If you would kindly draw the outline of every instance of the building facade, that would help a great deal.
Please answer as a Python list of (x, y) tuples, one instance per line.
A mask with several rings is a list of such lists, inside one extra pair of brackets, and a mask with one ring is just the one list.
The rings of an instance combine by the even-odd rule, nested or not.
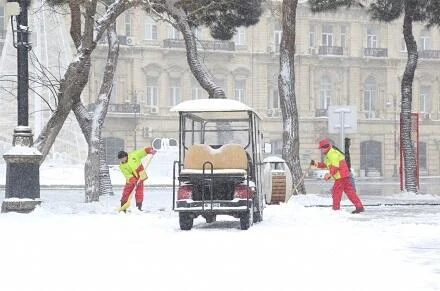
[[(351, 154), (352, 166), (360, 176), (375, 176), (392, 177), (398, 174), (400, 151), (399, 145), (400, 85), (407, 59), (401, 20), (389, 24), (372, 21), (363, 9), (341, 9), (335, 12), (313, 14), (305, 3), (299, 3), (297, 11), (295, 73), (296, 81), (295, 88), (299, 113), (300, 155), (304, 168), (312, 158), (319, 158), (320, 153), (317, 149), (317, 141), (322, 138), (330, 138), (341, 148), (339, 134), (330, 134), (328, 130), (328, 110), (331, 105), (355, 106), (357, 118), (357, 132), (345, 135), (351, 139)], [(115, 153), (122, 148), (131, 149), (152, 143), (155, 138), (177, 138), (178, 123), (176, 114), (168, 111), (171, 107), (184, 100), (206, 98), (207, 95), (194, 78), (187, 63), (184, 41), (180, 32), (165, 22), (157, 21), (141, 10), (131, 9), (119, 17), (117, 23), (120, 46), (119, 60), (103, 134), (106, 140), (108, 159), (110, 163), (116, 162)], [(262, 114), (265, 140), (272, 144), (273, 154), (281, 155), (282, 141), (282, 124), (278, 91), (279, 55), (279, 43), (282, 35), (279, 6), (266, 8), (258, 24), (249, 28), (240, 27), (231, 41), (219, 41), (211, 39), (208, 28), (199, 28), (195, 32), (199, 42), (199, 52), (202, 63), (212, 75), (217, 83), (224, 88), (227, 98), (237, 99), (253, 107)], [(440, 128), (440, 73), (437, 68), (440, 64), (440, 34), (438, 29), (427, 30), (423, 24), (415, 23), (413, 31), (419, 50), (419, 59), (413, 86), (413, 112), (419, 113), (419, 166), (421, 175), (440, 175), (440, 137), (437, 133)], [(89, 83), (83, 94), (83, 101), (93, 106), (99, 89), (107, 53), (107, 44), (103, 40), (94, 53)]]
[[(328, 134), (328, 108), (332, 105), (355, 106), (357, 117), (357, 132), (345, 135), (351, 139), (352, 166), (360, 176), (397, 176), (399, 164), (400, 83), (406, 63), (407, 55), (402, 33), (402, 22), (381, 23), (370, 20), (367, 14), (361, 9), (342, 9), (336, 12), (313, 14), (305, 4), (299, 4), (297, 12), (296, 55), (295, 61), (296, 95), (299, 112), (300, 152), (303, 165), (320, 154), (316, 148), (317, 140), (324, 137), (332, 139), (341, 149), (339, 134)], [(105, 135), (119, 147), (123, 144), (130, 149), (150, 142), (157, 137), (177, 138), (177, 121), (175, 113), (170, 113), (169, 109), (180, 101), (208, 97), (191, 74), (186, 59), (184, 41), (180, 33), (166, 23), (156, 21), (141, 11), (131, 10), (118, 19), (118, 32), (121, 43), (118, 67), (111, 100), (112, 106), (105, 124)], [(255, 108), (265, 116), (263, 121), (266, 141), (271, 143), (275, 154), (280, 155), (282, 146), (280, 102), (278, 97), (279, 45), (282, 33), (279, 12), (267, 8), (259, 23), (251, 28), (239, 28), (232, 41), (217, 41), (210, 38), (208, 29), (202, 28), (195, 31), (199, 40), (202, 62), (225, 92), (227, 97), (239, 100)], [(415, 24), (414, 31), (419, 50), (419, 60), (413, 87), (413, 112), (419, 113), (419, 166), (421, 175), (439, 175), (439, 157), (440, 137), (436, 134), (440, 128), (440, 73), (436, 69), (440, 64), (440, 33), (437, 29), (428, 30), (421, 24)], [(95, 53), (95, 65), (86, 94), (91, 104), (99, 87), (107, 49), (104, 42)], [(108, 143), (110, 153), (117, 151)]]

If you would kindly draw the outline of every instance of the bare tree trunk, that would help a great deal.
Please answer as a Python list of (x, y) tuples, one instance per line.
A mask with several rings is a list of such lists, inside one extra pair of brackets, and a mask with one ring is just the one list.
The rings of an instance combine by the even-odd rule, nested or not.
[(295, 36), (297, 0), (283, 0), (282, 7), (282, 18), (283, 32), (280, 47), (280, 71), (278, 81), (280, 96), (280, 102), (283, 121), (283, 140), (282, 157), (286, 162), (292, 174), (292, 180), (296, 186), (298, 182), (297, 193), (305, 193), (305, 189), (299, 155), (299, 133), (298, 110), (296, 102), (295, 89), (294, 55), (295, 53)]
[(412, 119), (411, 115), (412, 105), (412, 86), (418, 58), (417, 45), (414, 38), (412, 30), (412, 12), (415, 7), (412, 7), (413, 1), (407, 1), (407, 5), (405, 5), (405, 13), (403, 27), (403, 32), (408, 54), (408, 58), (401, 85), (401, 94), (402, 98), (401, 107), (401, 112), (402, 116), (401, 120), (402, 124), (401, 136), (404, 164), (404, 168), (403, 168), (405, 180), (405, 191), (417, 193), (416, 172), (416, 163), (414, 146), (411, 140), (411, 133)]
[(97, 100), (94, 112), (91, 113), (87, 112), (81, 101), (76, 102), (73, 108), (77, 119), (88, 144), (88, 156), (85, 165), (85, 202), (99, 201), (100, 191), (104, 185), (111, 185), (109, 175), (100, 172), (103, 167), (108, 173), (108, 166), (103, 158), (103, 144), (101, 134), (103, 125), (107, 111), (112, 87), (115, 70), (116, 70), (119, 50), (119, 44), (117, 40), (116, 29), (116, 24), (112, 23), (108, 29), (108, 33), (109, 47), (106, 65), (105, 67), (103, 80)]
[(110, 176), (109, 167), (106, 160), (105, 153), (105, 148), (103, 138), (101, 137), (99, 142), (100, 146), (99, 155), (100, 153), (100, 162), (99, 177), (100, 185), (99, 193), (100, 191), (100, 196), (105, 195), (114, 195), (113, 188), (111, 182)]
[(202, 87), (208, 92), (210, 98), (225, 98), (225, 94), (223, 88), (219, 87), (214, 81), (212, 77), (209, 73), (201, 64), (200, 60), (198, 56), (198, 52), (196, 40), (193, 32), (190, 27), (185, 14), (183, 11), (175, 7), (173, 3), (175, 1), (166, 1), (166, 5), (169, 10), (172, 14), (178, 25), (179, 29), (183, 35), (185, 42), (186, 49), (187, 61), (192, 72), (194, 76)]
[(58, 106), (42, 130), (40, 134), (33, 144), (43, 155), (42, 163), (49, 152), (55, 140), (70, 112), (72, 108), (72, 96), (80, 95), (84, 87), (87, 83), (89, 70), (90, 70), (90, 54), (87, 52), (83, 52), (82, 56), (72, 63), (69, 66), (60, 85), (60, 89), (58, 95)]

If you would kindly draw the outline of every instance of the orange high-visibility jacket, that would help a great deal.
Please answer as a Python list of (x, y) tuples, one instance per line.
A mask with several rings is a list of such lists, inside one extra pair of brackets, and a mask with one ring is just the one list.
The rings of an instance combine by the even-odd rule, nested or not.
[(332, 148), (326, 153), (325, 157), (324, 162), (318, 162), (318, 168), (325, 168), (325, 167), (329, 169), (329, 172), (335, 180), (337, 180), (341, 178), (348, 177), (350, 176), (350, 171), (346, 162), (344, 154), (343, 154), (339, 151), (333, 148)]

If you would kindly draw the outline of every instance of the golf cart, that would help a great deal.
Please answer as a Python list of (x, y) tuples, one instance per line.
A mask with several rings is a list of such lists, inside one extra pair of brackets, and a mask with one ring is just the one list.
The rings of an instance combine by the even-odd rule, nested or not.
[(263, 221), (264, 196), (262, 192), (264, 179), (262, 169), (262, 135), (260, 125), (260, 117), (252, 108), (236, 100), (224, 99), (197, 99), (183, 102), (175, 106), (170, 110), (179, 114), (179, 160), (174, 162), (173, 169), (173, 210), (179, 212), (179, 222), (181, 230), (190, 230), (193, 226), (193, 220), (199, 216), (203, 216), (208, 224), (216, 221), (217, 215), (229, 215), (240, 219), (240, 228), (246, 230), (255, 222)]

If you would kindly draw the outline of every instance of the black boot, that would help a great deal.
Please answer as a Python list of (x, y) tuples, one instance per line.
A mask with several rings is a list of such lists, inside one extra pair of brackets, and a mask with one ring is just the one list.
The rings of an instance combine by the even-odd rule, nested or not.
[(364, 211), (364, 208), (362, 207), (358, 208), (356, 208), (353, 212), (352, 210), (352, 214), (356, 214), (360, 213)]
[(142, 210), (142, 202), (136, 202), (136, 206), (141, 212)]

